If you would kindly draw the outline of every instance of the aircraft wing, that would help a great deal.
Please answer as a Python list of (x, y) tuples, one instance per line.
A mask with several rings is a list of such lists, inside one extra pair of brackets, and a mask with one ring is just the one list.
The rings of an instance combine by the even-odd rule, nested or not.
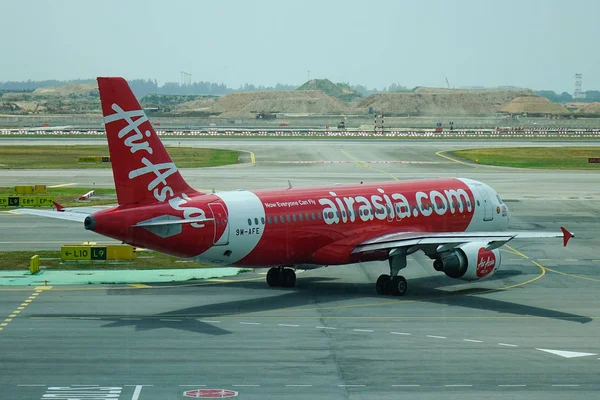
[(13, 210), (16, 212), (26, 214), (53, 218), (66, 220), (80, 222), (84, 222), (85, 218), (92, 213), (81, 212), (77, 210), (77, 212), (64, 209), (64, 211), (58, 211), (46, 210), (34, 209), (20, 208)]
[(566, 246), (570, 238), (575, 236), (563, 227), (561, 227), (561, 232), (519, 231), (468, 232), (403, 232), (388, 234), (372, 239), (363, 242), (357, 245), (351, 253), (354, 254), (379, 250), (390, 250), (403, 247), (416, 247), (430, 245), (450, 245), (450, 247), (469, 242), (488, 242), (487, 249), (489, 250), (497, 248), (514, 239), (523, 239), (546, 238), (562, 237), (564, 246)]

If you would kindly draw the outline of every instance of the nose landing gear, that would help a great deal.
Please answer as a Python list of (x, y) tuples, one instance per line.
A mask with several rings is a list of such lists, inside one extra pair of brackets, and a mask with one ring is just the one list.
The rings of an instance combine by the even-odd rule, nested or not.
[(294, 287), (296, 282), (296, 275), (293, 269), (290, 268), (280, 267), (269, 268), (266, 279), (267, 283), (270, 287)]

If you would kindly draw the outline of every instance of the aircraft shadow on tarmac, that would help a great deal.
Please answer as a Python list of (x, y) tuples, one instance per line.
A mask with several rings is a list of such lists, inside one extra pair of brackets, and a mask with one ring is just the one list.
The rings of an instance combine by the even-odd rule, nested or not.
[[(313, 310), (318, 309), (324, 318), (336, 315), (327, 304), (348, 301), (355, 301), (346, 307), (357, 311), (363, 306), (355, 300), (366, 300), (370, 307), (385, 307), (385, 314), (393, 317), (394, 306), (411, 307), (416, 302), (425, 302), (512, 315), (517, 316), (553, 319), (584, 324), (594, 320), (589, 317), (480, 296), (479, 295), (509, 291), (501, 289), (479, 287), (450, 291), (438, 289), (441, 279), (447, 281), (446, 277), (432, 276), (411, 279), (411, 295), (401, 298), (376, 296), (371, 282), (349, 283), (333, 277), (301, 277), (297, 280), (297, 287), (290, 289), (275, 288), (267, 289), (266, 284), (263, 280), (250, 280), (246, 279), (234, 280), (225, 284), (220, 283), (208, 284), (204, 282), (196, 286), (183, 286), (179, 288), (170, 285), (169, 289), (145, 289), (145, 295), (151, 290), (156, 297), (166, 290), (172, 295), (174, 290), (185, 291), (188, 295), (190, 290), (198, 290), (198, 300), (202, 302), (201, 290), (213, 290), (211, 298), (214, 294), (214, 289), (218, 289), (220, 299), (230, 290), (237, 295), (240, 290), (270, 290), (271, 295), (254, 298), (200, 305), (156, 314), (140, 315), (118, 315), (102, 314), (102, 321), (110, 322), (102, 327), (108, 328), (133, 326), (137, 332), (164, 328), (175, 329), (210, 335), (225, 335), (233, 332), (221, 328), (210, 322), (220, 317), (245, 316), (251, 317), (278, 316), (285, 312), (285, 318), (291, 317), (307, 308)], [(135, 295), (141, 292), (136, 290), (117, 290), (107, 290), (109, 295)], [(497, 274), (497, 280), (513, 275), (520, 275), (520, 271), (502, 271)], [(90, 315), (62, 315), (65, 318), (89, 317)], [(177, 318), (181, 322), (175, 323), (168, 320)], [(36, 317), (53, 317), (53, 315), (36, 315)], [(403, 306), (406, 300), (411, 301)], [(489, 279), (488, 284), (494, 281)], [(517, 288), (508, 290), (521, 290)]]

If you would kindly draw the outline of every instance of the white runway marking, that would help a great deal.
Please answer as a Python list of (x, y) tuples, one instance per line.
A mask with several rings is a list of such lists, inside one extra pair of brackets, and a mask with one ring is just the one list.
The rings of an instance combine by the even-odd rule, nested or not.
[(240, 322), (240, 324), (247, 325), (260, 325), (260, 323), (254, 322)]
[(535, 349), (541, 351), (560, 356), (566, 358), (573, 358), (589, 356), (597, 355), (597, 353), (575, 352), (571, 351), (557, 350), (547, 349), (537, 348)]
[(496, 344), (500, 346), (511, 347), (518, 347), (518, 345), (503, 343), (498, 343)]
[(426, 336), (430, 338), (446, 339), (448, 337), (443, 336), (429, 335)]
[(210, 320), (200, 320), (200, 322), (209, 323), (219, 323), (222, 321)]
[(390, 334), (401, 335), (412, 335), (409, 333), (399, 332), (395, 332), (394, 331), (390, 332)]
[(371, 330), (365, 329), (353, 329), (353, 331), (358, 332), (371, 332), (371, 333), (375, 331)]
[(445, 385), (445, 387), (471, 387), (474, 385), (468, 384), (454, 384), (450, 385)]
[(171, 322), (181, 322), (181, 320), (179, 319), (160, 319), (160, 321)]
[(413, 384), (405, 384), (403, 385), (399, 384), (401, 385), (392, 384), (391, 387), (418, 387), (421, 385)]
[(497, 386), (502, 387), (525, 387), (528, 385), (522, 384), (500, 384)]
[(232, 387), (260, 387), (260, 385), (258, 384), (242, 384), (238, 385), (232, 385)]
[(140, 395), (143, 388), (143, 386), (141, 385), (136, 385), (133, 395), (131, 400), (138, 400)]
[(335, 330), (338, 328), (331, 327), (319, 326), (315, 326), (316, 329), (324, 329)]
[(342, 384), (338, 385), (338, 387), (364, 387), (367, 385), (361, 384)]
[(288, 384), (284, 386), (288, 387), (312, 387), (312, 385), (308, 384)]
[(289, 324), (278, 324), (278, 326), (287, 327), (298, 327), (301, 325)]
[(477, 343), (482, 343), (482, 341), (481, 340), (467, 339), (463, 339), (463, 341)]

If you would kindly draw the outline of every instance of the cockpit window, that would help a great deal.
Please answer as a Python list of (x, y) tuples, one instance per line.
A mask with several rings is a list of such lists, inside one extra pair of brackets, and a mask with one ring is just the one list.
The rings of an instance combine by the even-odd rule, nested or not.
[(499, 204), (503, 204), (503, 200), (502, 199), (497, 193), (496, 195), (497, 199), (499, 203)]

